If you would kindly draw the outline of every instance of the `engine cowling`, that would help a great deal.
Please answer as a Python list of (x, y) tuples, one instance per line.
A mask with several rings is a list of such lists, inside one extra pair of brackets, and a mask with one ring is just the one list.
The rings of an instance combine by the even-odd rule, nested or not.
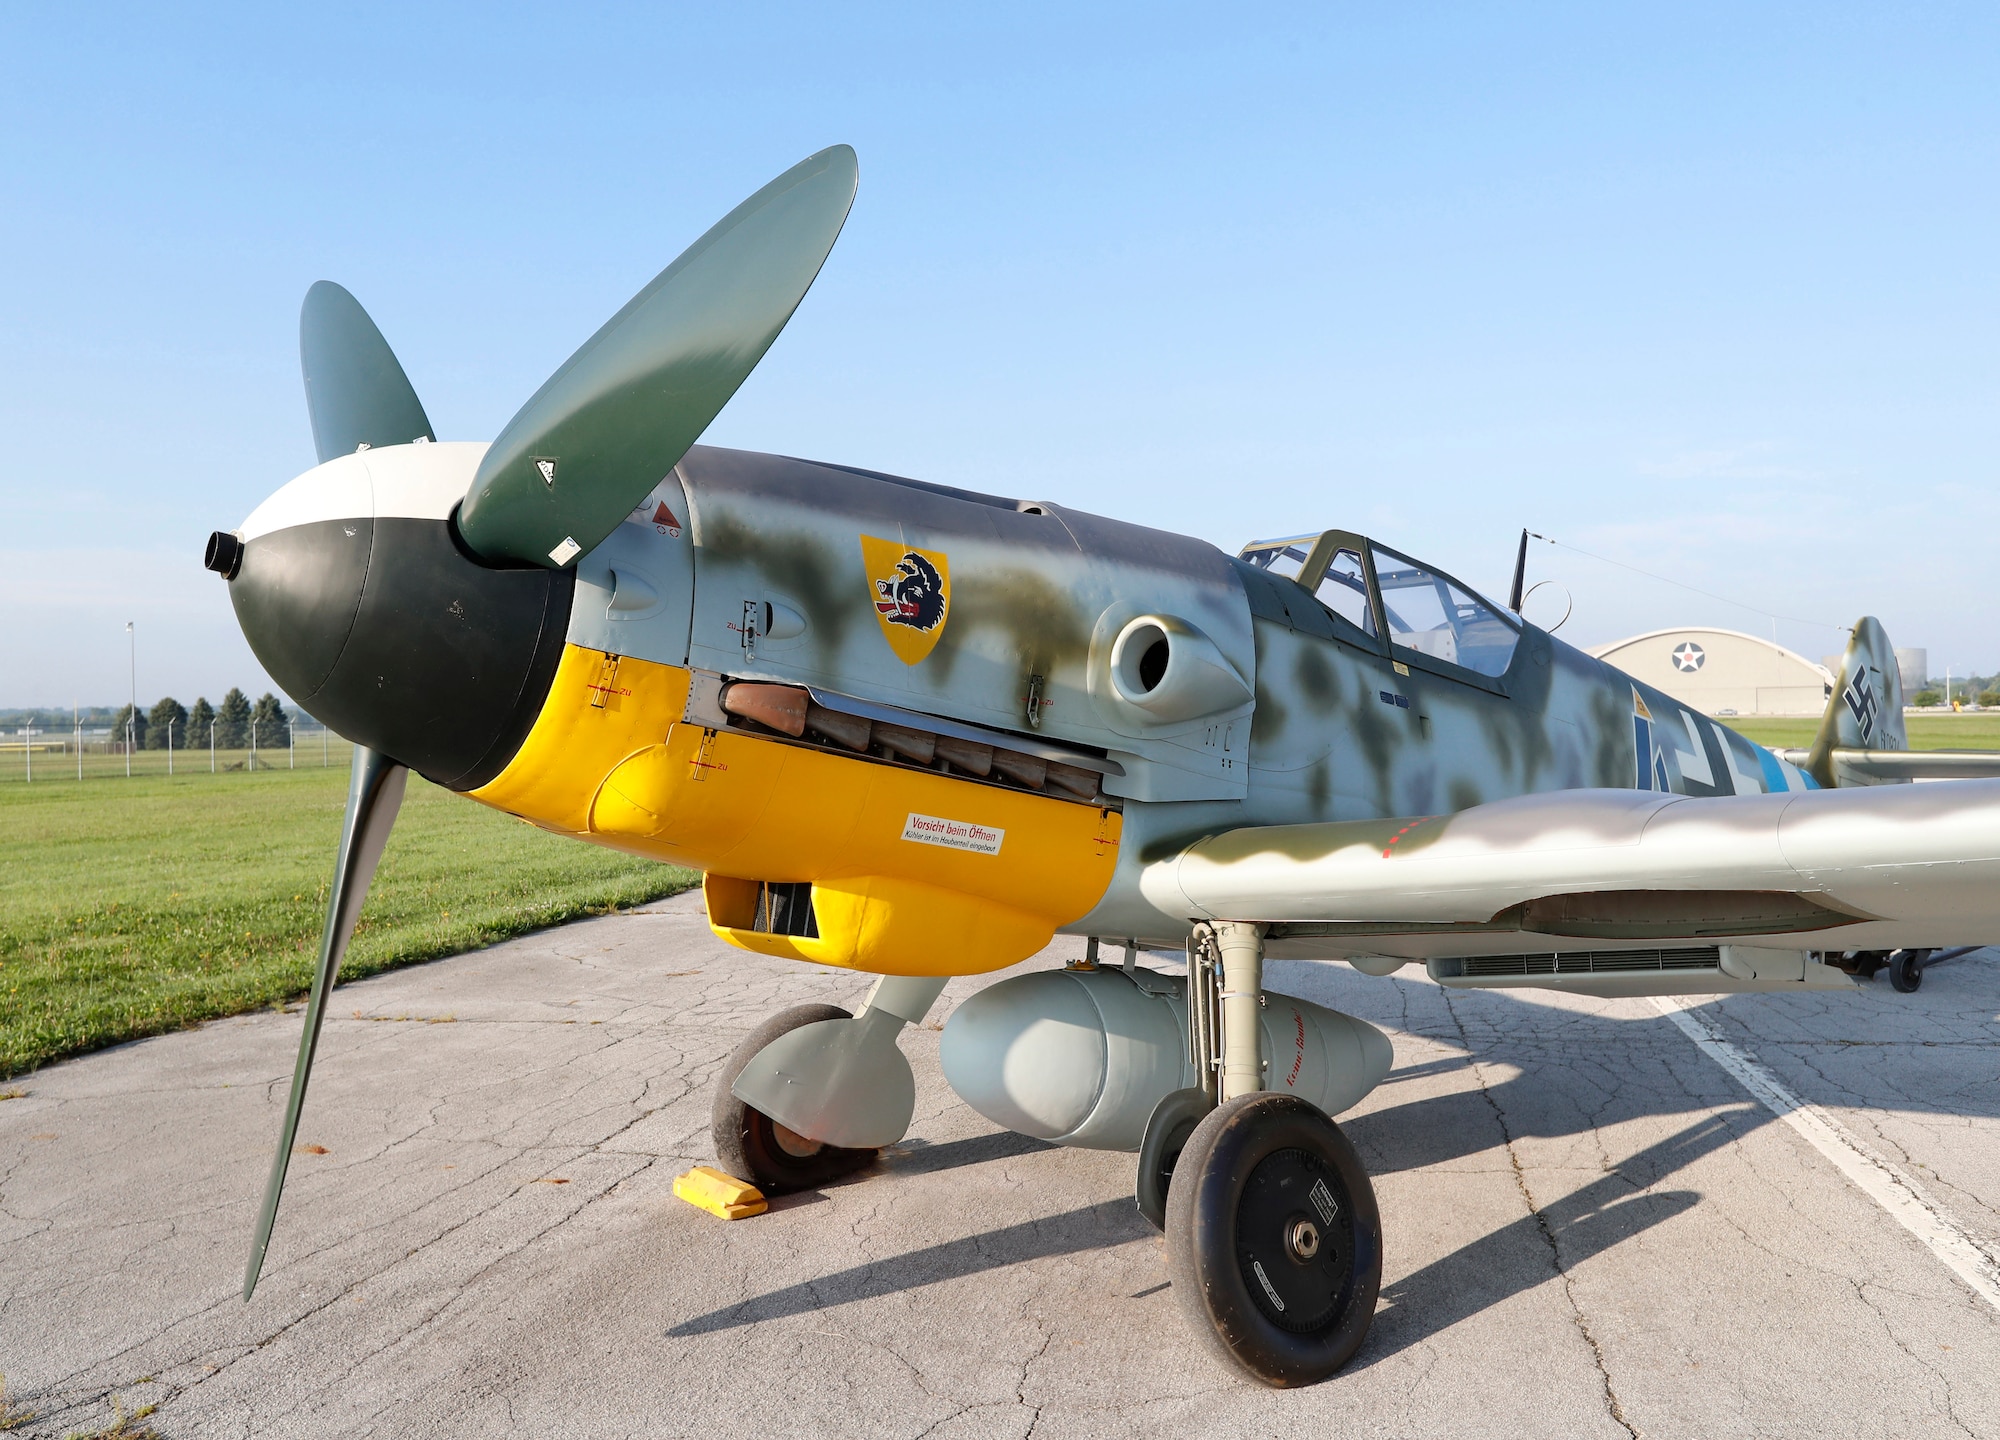
[[(1155, 1105), (1171, 1091), (1197, 1084), (1187, 1057), (1184, 982), (1177, 976), (1109, 969), (1034, 972), (1002, 981), (974, 995), (956, 1009), (941, 1036), (940, 1059), (945, 1076), (959, 1097), (995, 1124), (1054, 1143), (1082, 1148), (1137, 1151)], [(1368, 1023), (1294, 997), (1269, 992), (1262, 1018), (1268, 1090), (1299, 1095), (1330, 1115), (1351, 1108), (1387, 1075), (1394, 1058), (1388, 1038)]]

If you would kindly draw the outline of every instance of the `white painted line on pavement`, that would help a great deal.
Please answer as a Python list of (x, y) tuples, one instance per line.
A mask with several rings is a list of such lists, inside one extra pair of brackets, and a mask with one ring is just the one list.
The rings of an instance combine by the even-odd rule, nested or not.
[(1679, 997), (1655, 997), (1654, 1006), (1757, 1099), (1828, 1159), (1922, 1243), (1994, 1309), (2000, 1310), (2000, 1261), (1917, 1183), (1867, 1146), (1830, 1113), (1795, 1096), (1775, 1075), (1713, 1029), (1706, 1017), (1684, 1008)]

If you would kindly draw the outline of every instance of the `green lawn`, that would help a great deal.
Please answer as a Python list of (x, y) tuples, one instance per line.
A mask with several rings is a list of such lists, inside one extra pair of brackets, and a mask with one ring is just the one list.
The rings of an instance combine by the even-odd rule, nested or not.
[[(1971, 713), (1905, 716), (1905, 723), (1912, 750), (1963, 748), (2000, 750), (2000, 711)], [(1724, 717), (1720, 722), (1758, 743), (1774, 748), (1809, 747), (1820, 723), (1817, 719), (1797, 718)]]
[[(344, 767), (207, 774), (156, 775), (0, 786), (0, 1079), (59, 1057), (300, 996), (310, 983), (346, 792)], [(699, 876), (545, 833), (414, 778), (341, 972), (347, 979), (464, 950), (555, 922), (675, 893), (698, 882)]]

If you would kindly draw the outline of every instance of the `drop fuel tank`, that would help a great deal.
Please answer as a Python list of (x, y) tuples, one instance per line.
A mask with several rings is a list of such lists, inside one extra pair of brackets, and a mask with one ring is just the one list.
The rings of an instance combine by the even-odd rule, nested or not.
[[(945, 1077), (962, 1099), (995, 1124), (1054, 1143), (1082, 1148), (1137, 1151), (1153, 1109), (1169, 1092), (1198, 1084), (1186, 1051), (1187, 1009), (1182, 978), (1145, 970), (1099, 969), (1033, 972), (982, 989), (956, 1009), (941, 1035), (940, 1058)], [(1387, 1037), (1366, 1022), (1294, 997), (1266, 991), (1262, 1038), (1268, 1066), (1264, 1089), (1301, 1096), (1331, 1116), (1357, 1104), (1389, 1071), (1394, 1057)]]

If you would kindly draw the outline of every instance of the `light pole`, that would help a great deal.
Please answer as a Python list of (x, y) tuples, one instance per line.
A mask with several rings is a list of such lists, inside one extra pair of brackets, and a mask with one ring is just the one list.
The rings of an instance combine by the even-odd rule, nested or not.
[(22, 733), (24, 740), (24, 754), (26, 758), (26, 779), (28, 783), (32, 783), (32, 741), (36, 732), (31, 721), (28, 725), (22, 727)]
[(167, 739), (166, 744), (169, 772), (170, 778), (174, 772), (173, 749), (173, 728), (176, 722), (171, 716), (167, 723)]
[(258, 722), (253, 718), (250, 723), (250, 744), (247, 759), (247, 769), (254, 772), (257, 749), (257, 734)]
[(213, 775), (216, 771), (215, 740), (215, 731), (216, 721), (212, 719), (209, 726), (209, 746), (211, 758), (211, 772)]

